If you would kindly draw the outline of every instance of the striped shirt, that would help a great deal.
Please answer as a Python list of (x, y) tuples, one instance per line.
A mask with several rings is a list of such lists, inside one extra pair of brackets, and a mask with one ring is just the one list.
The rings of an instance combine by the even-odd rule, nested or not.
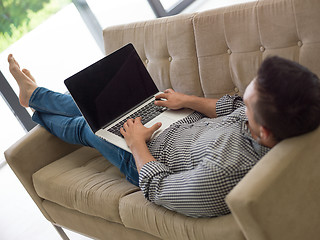
[(139, 175), (139, 185), (145, 196), (149, 200), (168, 209), (193, 217), (214, 217), (230, 213), (225, 201), (225, 197), (231, 190), (259, 160), (268, 152), (269, 148), (260, 145), (253, 139), (247, 126), (247, 118), (245, 114), (245, 107), (241, 97), (227, 95), (218, 100), (216, 106), (217, 118), (208, 118), (197, 112), (172, 125), (149, 143), (148, 147), (151, 153), (157, 161), (148, 162), (142, 168)]

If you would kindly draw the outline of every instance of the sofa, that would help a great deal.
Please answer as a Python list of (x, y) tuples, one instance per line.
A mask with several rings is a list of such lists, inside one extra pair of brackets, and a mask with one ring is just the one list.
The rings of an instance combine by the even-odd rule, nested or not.
[[(47, 220), (55, 226), (69, 229), (97, 239), (118, 239), (143, 240), (161, 239), (184, 240), (190, 239), (231, 240), (249, 239), (253, 240), (320, 239), (320, 128), (310, 133), (282, 141), (260, 160), (226, 197), (226, 202), (231, 210), (230, 214), (214, 218), (191, 218), (166, 209), (146, 200), (139, 188), (126, 181), (123, 175), (94, 149), (65, 143), (49, 133), (38, 125), (4, 153), (8, 163)], [(212, 98), (218, 98), (226, 94), (234, 94), (243, 95), (246, 87), (255, 76), (258, 68), (264, 58), (273, 54), (299, 62), (320, 76), (320, 0), (262, 0), (196, 13), (179, 15), (147, 21), (105, 28), (103, 32), (106, 55), (130, 42), (133, 43), (145, 65), (160, 90), (170, 88), (183, 93)]]

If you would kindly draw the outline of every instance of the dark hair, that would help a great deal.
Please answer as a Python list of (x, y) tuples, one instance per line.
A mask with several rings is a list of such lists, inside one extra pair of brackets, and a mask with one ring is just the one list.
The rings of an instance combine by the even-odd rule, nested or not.
[(257, 91), (257, 100), (254, 105), (254, 117), (257, 122), (272, 132), (277, 141), (309, 132), (317, 128), (320, 123), (320, 82), (317, 76), (306, 68), (295, 62), (278, 57), (270, 57), (265, 59), (259, 69), (255, 83), (255, 88)]

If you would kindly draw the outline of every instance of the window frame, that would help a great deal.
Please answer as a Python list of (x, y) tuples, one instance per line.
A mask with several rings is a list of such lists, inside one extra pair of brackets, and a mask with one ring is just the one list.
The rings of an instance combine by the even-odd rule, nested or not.
[(148, 2), (155, 14), (157, 18), (175, 15), (181, 12), (187, 7), (191, 4), (197, 0), (181, 0), (168, 11), (164, 9), (163, 4), (162, 6), (161, 0), (148, 0)]

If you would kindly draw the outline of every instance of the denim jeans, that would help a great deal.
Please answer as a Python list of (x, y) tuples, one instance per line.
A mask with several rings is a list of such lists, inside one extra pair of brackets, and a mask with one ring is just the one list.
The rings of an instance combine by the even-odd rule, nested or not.
[(97, 149), (102, 155), (122, 172), (126, 175), (127, 180), (137, 186), (139, 185), (139, 177), (133, 156), (132, 154), (100, 138), (93, 133), (70, 95), (63, 94), (51, 91), (45, 88), (39, 87), (33, 93), (29, 101), (29, 106), (35, 110), (36, 110), (31, 118), (37, 123), (46, 128), (49, 132), (58, 137), (66, 142), (73, 144), (79, 144)]

